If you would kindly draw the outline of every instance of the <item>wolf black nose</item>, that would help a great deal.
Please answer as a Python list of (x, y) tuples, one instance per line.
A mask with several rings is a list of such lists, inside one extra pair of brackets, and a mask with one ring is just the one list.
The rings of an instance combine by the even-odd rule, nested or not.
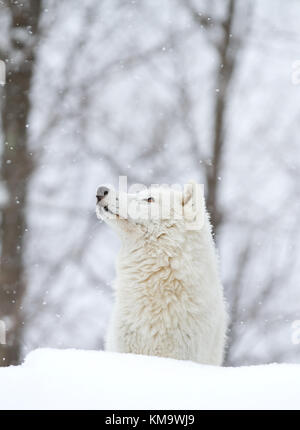
[(100, 186), (97, 190), (96, 199), (97, 197), (97, 202), (100, 202), (107, 194), (108, 196), (109, 190), (110, 189), (104, 186)]

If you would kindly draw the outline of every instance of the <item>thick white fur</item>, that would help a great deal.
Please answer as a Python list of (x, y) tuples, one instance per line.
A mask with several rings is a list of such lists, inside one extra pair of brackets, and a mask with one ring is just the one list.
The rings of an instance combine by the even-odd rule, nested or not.
[[(176, 203), (186, 204), (188, 213), (189, 195), (166, 188), (156, 188), (133, 195), (121, 196), (136, 203), (142, 214), (149, 210), (149, 205), (159, 207), (161, 198), (168, 193), (173, 196), (172, 210), (170, 219), (143, 219), (123, 218), (120, 203), (116, 202), (117, 194), (112, 191), (97, 205), (97, 215), (102, 218), (117, 231), (122, 241), (122, 245), (117, 264), (117, 278), (115, 284), (115, 304), (108, 332), (106, 348), (111, 351), (161, 356), (194, 361), (207, 364), (222, 365), (226, 334), (227, 318), (222, 286), (219, 278), (217, 257), (208, 215), (204, 206), (204, 222), (201, 230), (187, 230), (185, 219), (175, 219)], [(151, 195), (156, 200), (152, 203), (147, 203), (144, 198)], [(110, 219), (111, 212), (120, 215), (115, 219)], [(105, 205), (109, 208), (109, 213), (102, 210)]]

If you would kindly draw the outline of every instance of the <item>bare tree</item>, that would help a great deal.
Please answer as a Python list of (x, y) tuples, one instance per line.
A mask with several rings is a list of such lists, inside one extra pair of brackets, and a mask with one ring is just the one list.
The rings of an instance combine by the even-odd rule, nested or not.
[(26, 230), (26, 210), (28, 186), (34, 167), (28, 147), (28, 122), (31, 108), (30, 99), (30, 94), (36, 58), (36, 52), (41, 11), (41, 0), (29, 0), (22, 3), (11, 0), (6, 2), (4, 12), (8, 14), (10, 19), (9, 33), (7, 37), (8, 46), (2, 54), (7, 66), (7, 81), (3, 91), (1, 111), (3, 136), (5, 144), (2, 150), (1, 165), (1, 177), (8, 195), (8, 199), (1, 211), (1, 223), (0, 227), (1, 239), (0, 284), (0, 318), (6, 324), (7, 332), (7, 345), (0, 345), (0, 365), (8, 365), (17, 364), (20, 358), (22, 323), (22, 301), (26, 288), (26, 283), (24, 267), (24, 246)]
[[(236, 26), (236, 20), (240, 15), (237, 9), (238, 4), (238, 0), (229, 0), (225, 2), (224, 17), (215, 19), (208, 14), (198, 10), (192, 0), (185, 3), (199, 29), (205, 28), (210, 42), (217, 55), (215, 86), (215, 92), (212, 131), (211, 153), (209, 163), (206, 163), (207, 207), (210, 213), (212, 224), (216, 234), (222, 219), (222, 213), (219, 202), (219, 180), (223, 166), (222, 163), (222, 156), (225, 151), (226, 139), (225, 132), (227, 107), (230, 102), (230, 89), (241, 47), (247, 33), (247, 29), (249, 24), (250, 9), (247, 10), (246, 17), (247, 21), (243, 23), (243, 33), (235, 30)], [(250, 5), (247, 3), (242, 6), (247, 8)]]
[[(274, 225), (274, 219), (268, 221), (264, 220), (248, 223), (243, 220), (243, 241), (240, 237), (234, 261), (234, 267), (225, 283), (226, 293), (229, 302), (230, 312), (230, 320), (225, 365), (240, 365), (244, 363), (256, 363), (260, 361), (251, 350), (241, 354), (237, 353), (241, 340), (247, 332), (254, 331), (257, 339), (262, 339), (265, 331), (269, 336), (276, 333), (282, 324), (283, 318), (287, 322), (296, 318), (296, 313), (292, 306), (290, 311), (286, 312), (279, 318), (273, 313), (269, 309), (283, 285), (289, 285), (299, 258), (295, 243), (291, 247), (291, 254), (287, 258), (285, 264), (279, 263), (278, 249), (268, 249), (268, 244), (272, 238), (272, 227), (268, 233), (267, 223)], [(218, 234), (222, 227), (227, 226), (227, 215), (236, 223), (233, 213), (226, 214), (220, 203), (220, 178), (226, 176), (226, 171), (223, 162), (223, 156), (228, 149), (229, 143), (226, 134), (228, 121), (227, 108), (231, 104), (236, 70), (242, 58), (242, 48), (246, 42), (252, 17), (253, 3), (234, 0), (224, 1), (225, 7), (222, 19), (216, 18), (198, 9), (195, 2), (189, 0), (186, 5), (198, 26), (206, 32), (207, 38), (217, 55), (215, 86), (214, 109), (212, 115), (212, 137), (210, 155), (205, 171), (207, 190), (207, 202), (214, 230), (219, 241)], [(264, 260), (270, 259), (269, 264), (270, 270), (266, 269), (264, 278), (260, 281), (260, 287), (250, 293), (249, 289), (255, 282), (255, 268), (259, 263), (261, 256)], [(270, 351), (268, 361), (282, 360), (288, 353), (275, 347)], [(265, 249), (262, 257), (260, 252), (255, 245), (255, 238), (260, 236), (262, 230), (265, 235)], [(292, 235), (298, 235), (298, 226), (296, 225), (290, 229)], [(193, 139), (197, 150), (200, 157), (198, 139)], [(265, 116), (263, 128), (272, 120)], [(289, 203), (285, 201), (282, 207), (282, 214)], [(292, 245), (294, 239), (286, 237), (287, 242)], [(263, 130), (259, 129), (258, 137), (262, 139)]]

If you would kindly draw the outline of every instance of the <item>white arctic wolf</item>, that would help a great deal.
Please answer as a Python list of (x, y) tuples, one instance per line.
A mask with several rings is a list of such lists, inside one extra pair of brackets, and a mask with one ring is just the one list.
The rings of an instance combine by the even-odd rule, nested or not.
[[(111, 351), (171, 357), (176, 359), (191, 360), (201, 363), (222, 365), (226, 333), (227, 318), (222, 288), (219, 277), (216, 252), (211, 232), (211, 227), (203, 199), (195, 213), (193, 199), (195, 184), (190, 183), (183, 192), (164, 187), (153, 187), (135, 194), (118, 193), (106, 187), (98, 187), (96, 212), (98, 217), (105, 220), (117, 233), (121, 239), (122, 244), (116, 267), (117, 271), (115, 305), (108, 333), (106, 348)], [(191, 221), (199, 222), (198, 228), (190, 228)], [(197, 216), (199, 211), (203, 212), (198, 221)], [(183, 217), (179, 213), (183, 208)]]

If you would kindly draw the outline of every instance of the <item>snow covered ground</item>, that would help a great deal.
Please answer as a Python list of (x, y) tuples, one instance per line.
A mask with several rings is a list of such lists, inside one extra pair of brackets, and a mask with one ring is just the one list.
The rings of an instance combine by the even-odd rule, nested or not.
[(300, 409), (300, 365), (282, 364), (234, 368), (220, 368), (170, 359), (95, 351), (38, 349), (28, 355), (23, 365), (16, 367), (0, 368), (0, 409), (253, 409)]

